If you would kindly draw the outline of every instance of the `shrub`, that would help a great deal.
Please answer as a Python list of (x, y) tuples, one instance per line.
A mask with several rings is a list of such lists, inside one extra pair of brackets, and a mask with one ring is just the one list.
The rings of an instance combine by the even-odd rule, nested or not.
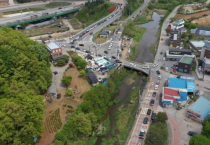
[(154, 5), (153, 4), (149, 4), (148, 9), (153, 10), (154, 9)]
[(74, 92), (70, 89), (66, 90), (65, 94), (70, 95), (74, 94), (72, 93)]
[(57, 64), (58, 66), (62, 66), (66, 64), (64, 59), (59, 59), (58, 61), (57, 59)]
[(73, 106), (69, 105), (68, 106), (68, 107), (73, 109)]
[(70, 57), (67, 55), (62, 55), (64, 56), (63, 60), (64, 58), (65, 63), (68, 63)]

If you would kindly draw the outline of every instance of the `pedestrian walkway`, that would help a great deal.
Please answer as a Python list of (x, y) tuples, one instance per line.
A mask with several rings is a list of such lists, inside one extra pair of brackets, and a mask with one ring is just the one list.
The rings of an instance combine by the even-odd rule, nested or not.
[(171, 116), (167, 114), (169, 123), (170, 123), (171, 127), (172, 135), (173, 135), (172, 140), (172, 145), (179, 145), (179, 134), (177, 125), (175, 121)]

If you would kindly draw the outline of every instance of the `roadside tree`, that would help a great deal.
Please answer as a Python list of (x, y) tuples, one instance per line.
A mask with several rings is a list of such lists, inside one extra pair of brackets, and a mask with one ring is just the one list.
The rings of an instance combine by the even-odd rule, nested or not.
[(210, 145), (210, 141), (206, 136), (200, 135), (195, 135), (192, 137), (191, 138), (189, 142), (189, 145)]
[(158, 112), (157, 116), (157, 120), (158, 122), (165, 123), (168, 118), (165, 112)]

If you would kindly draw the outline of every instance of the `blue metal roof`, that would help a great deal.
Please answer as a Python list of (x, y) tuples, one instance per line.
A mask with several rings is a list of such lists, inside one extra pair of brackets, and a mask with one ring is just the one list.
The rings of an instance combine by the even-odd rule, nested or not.
[(180, 92), (180, 99), (177, 99), (177, 101), (183, 101), (187, 100), (187, 93), (185, 92)]
[(186, 81), (185, 79), (173, 78), (168, 78), (168, 83), (169, 85), (168, 86), (172, 88), (181, 88), (186, 89), (187, 88)]
[(196, 89), (196, 85), (194, 81), (192, 81), (180, 78), (168, 78), (169, 84), (168, 82), (169, 86), (169, 87), (174, 88), (187, 89), (188, 92), (194, 92)]
[(208, 115), (210, 112), (210, 100), (202, 96), (188, 109), (191, 110), (201, 115), (201, 118), (205, 119)]
[(196, 31), (196, 29), (191, 29), (191, 33), (195, 33)]

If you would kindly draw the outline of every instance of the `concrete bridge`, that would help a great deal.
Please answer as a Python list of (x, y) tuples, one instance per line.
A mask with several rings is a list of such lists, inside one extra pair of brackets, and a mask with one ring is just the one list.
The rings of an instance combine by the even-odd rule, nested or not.
[[(140, 63), (128, 60), (122, 59), (119, 60), (122, 61), (122, 65), (127, 68), (129, 68), (133, 70), (139, 71), (147, 75), (151, 74), (150, 73), (150, 69), (151, 69), (152, 65), (152, 63)], [(143, 69), (142, 67), (144, 66), (149, 66), (150, 68), (148, 69)]]

